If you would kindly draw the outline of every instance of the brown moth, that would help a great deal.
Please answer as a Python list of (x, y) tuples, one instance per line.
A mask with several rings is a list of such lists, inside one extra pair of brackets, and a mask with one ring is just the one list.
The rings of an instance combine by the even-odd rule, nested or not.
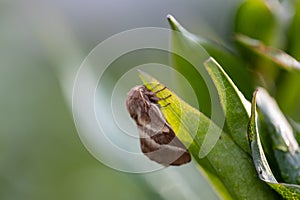
[(187, 149), (182, 143), (176, 136), (173, 130), (166, 120), (160, 109), (160, 104), (159, 106), (158, 101), (169, 98), (170, 96), (163, 98), (159, 98), (155, 95), (166, 88), (163, 88), (155, 92), (153, 92), (148, 89), (144, 85), (140, 85), (132, 88), (129, 92), (126, 101), (126, 106), (128, 111), (130, 115), (135, 121), (137, 125), (140, 139), (140, 143), (142, 152), (150, 159), (159, 163), (166, 166), (171, 165), (181, 165), (187, 163), (191, 161), (191, 156)]

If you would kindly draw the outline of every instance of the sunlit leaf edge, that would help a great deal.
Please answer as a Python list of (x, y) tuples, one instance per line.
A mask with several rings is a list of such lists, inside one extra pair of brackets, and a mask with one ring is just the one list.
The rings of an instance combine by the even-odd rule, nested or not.
[(280, 183), (278, 183), (271, 170), (268, 163), (264, 153), (264, 151), (261, 144), (258, 130), (257, 125), (257, 117), (256, 100), (256, 96), (258, 91), (257, 89), (254, 93), (252, 101), (251, 114), (248, 126), (248, 136), (251, 148), (253, 161), (257, 172), (260, 179), (265, 182), (270, 186), (277, 192), (282, 195), (285, 199), (299, 199), (300, 197), (300, 186), (292, 184)]

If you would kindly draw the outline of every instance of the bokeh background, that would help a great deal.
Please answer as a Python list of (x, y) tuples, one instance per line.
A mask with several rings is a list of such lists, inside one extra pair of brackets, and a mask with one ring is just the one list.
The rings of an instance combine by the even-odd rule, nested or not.
[(37, 1), (32, 0), (24, 1), (11, 1), (1, 0), (0, 5), (0, 126), (0, 199), (6, 200), (11, 199), (109, 199), (191, 199), (195, 198), (208, 199), (217, 199), (216, 195), (198, 170), (190, 166), (177, 168), (173, 167), (148, 174), (128, 174), (111, 169), (98, 161), (86, 150), (79, 138), (72, 118), (71, 101), (72, 86), (77, 70), (88, 53), (99, 43), (114, 34), (130, 29), (140, 27), (169, 27), (166, 18), (166, 14), (172, 14), (183, 23), (185, 27), (194, 33), (211, 38), (217, 39), (222, 38), (225, 42), (231, 39), (233, 13), (240, 0), (163, 0), (142, 1), (134, 0), (81, 0), (75, 1), (59, 0)]

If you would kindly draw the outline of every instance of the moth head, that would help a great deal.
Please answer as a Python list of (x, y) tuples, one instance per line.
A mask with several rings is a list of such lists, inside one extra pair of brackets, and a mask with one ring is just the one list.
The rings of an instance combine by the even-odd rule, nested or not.
[(129, 113), (132, 118), (136, 120), (142, 113), (145, 109), (146, 105), (147, 107), (148, 102), (144, 94), (147, 89), (146, 88), (144, 85), (141, 85), (133, 87), (129, 92), (128, 91), (126, 102), (126, 106)]

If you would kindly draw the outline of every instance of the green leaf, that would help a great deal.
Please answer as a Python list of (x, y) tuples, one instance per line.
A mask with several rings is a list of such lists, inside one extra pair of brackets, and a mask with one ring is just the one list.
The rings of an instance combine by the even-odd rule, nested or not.
[(256, 103), (256, 99), (257, 93), (260, 91), (256, 91), (253, 96), (251, 113), (250, 120), (248, 126), (248, 136), (252, 153), (252, 156), (255, 167), (257, 172), (260, 179), (265, 182), (269, 185), (286, 199), (299, 199), (300, 197), (300, 186), (291, 184), (282, 183), (278, 183), (273, 174), (270, 168), (264, 153), (260, 140), (260, 138), (257, 126), (257, 118)]
[(289, 183), (300, 184), (300, 151), (299, 146), (294, 136), (292, 127), (291, 126), (280, 110), (276, 102), (263, 88), (259, 88), (257, 95), (257, 104), (264, 117), (266, 123), (269, 130), (273, 145), (273, 149), (276, 160), (281, 172), (281, 175), (284, 180)]
[(292, 71), (287, 73), (280, 77), (281, 78), (277, 86), (276, 99), (278, 103), (281, 107), (283, 112), (295, 119), (300, 120), (299, 112), (300, 108), (300, 103), (299, 105), (300, 97), (300, 86), (299, 81), (300, 77), (300, 73), (295, 73), (295, 71)]
[[(209, 79), (208, 74), (206, 77), (202, 77), (206, 73), (203, 67), (203, 62), (209, 58), (208, 54), (201, 44), (201, 41), (205, 41), (203, 39), (196, 36), (190, 33), (181, 26), (172, 15), (167, 15), (171, 27), (173, 31), (172, 38), (172, 51), (179, 52), (183, 55), (187, 55), (185, 57), (173, 55), (172, 59), (172, 63), (175, 69), (180, 73), (188, 80), (194, 91), (197, 97), (199, 106), (201, 110), (205, 115), (210, 116), (211, 114), (211, 104), (210, 93), (207, 87), (205, 79)], [(186, 88), (179, 88), (185, 99), (189, 101), (190, 96), (185, 94)]]
[(249, 147), (247, 136), (247, 124), (249, 120), (251, 105), (245, 98), (230, 78), (225, 72), (219, 64), (212, 58), (211, 58), (205, 62), (205, 66), (217, 89), (220, 98), (220, 102), (223, 110), (226, 117), (226, 121), (229, 132), (233, 139), (243, 150), (249, 154), (251, 154)]
[(212, 57), (221, 65), (224, 70), (230, 77), (233, 82), (237, 85), (239, 89), (246, 97), (250, 99), (252, 97), (252, 93), (254, 89), (254, 83), (252, 75), (249, 70), (250, 66), (242, 60), (240, 56), (239, 56), (235, 53), (215, 43), (208, 41), (201, 44), (204, 48), (209, 54)]
[(237, 33), (248, 35), (251, 37), (261, 40), (268, 44), (272, 43), (274, 39), (276, 27), (276, 18), (269, 6), (267, 5), (266, 1), (262, 0), (246, 0), (241, 4), (236, 13), (235, 19), (234, 30)]
[[(229, 74), (233, 81), (238, 84), (240, 90), (250, 98), (251, 97), (254, 86), (253, 80), (249, 70), (247, 70), (247, 65), (240, 57), (230, 50), (222, 45), (218, 43), (193, 34), (189, 32), (172, 16), (168, 14), (168, 19), (172, 29), (182, 34), (173, 34), (173, 45), (172, 49), (181, 49), (189, 54), (197, 56), (197, 61), (201, 63), (201, 64), (210, 57), (212, 57), (220, 63), (225, 71)], [(181, 61), (174, 57), (173, 59), (175, 67), (184, 74), (187, 74), (187, 77), (191, 79), (192, 85), (196, 84), (195, 87), (201, 91), (201, 100), (205, 94), (205, 90), (201, 89), (206, 86), (200, 87), (203, 82), (196, 79), (195, 74), (192, 70), (191, 73), (187, 73), (187, 70), (190, 70), (188, 66)], [(198, 46), (198, 48), (194, 47)]]
[(296, 1), (294, 6), (295, 10), (295, 14), (293, 18), (289, 28), (287, 37), (288, 41), (287, 40), (288, 46), (288, 52), (292, 55), (297, 59), (300, 59), (300, 37), (299, 39), (300, 31), (300, 1)]
[(297, 122), (290, 118), (288, 118), (288, 119), (290, 123), (293, 128), (294, 132), (294, 135), (299, 145), (300, 143), (300, 123)]
[(290, 70), (300, 70), (300, 62), (298, 61), (294, 58), (283, 51), (279, 49), (269, 46), (265, 45), (264, 43), (260, 41), (241, 34), (237, 34), (236, 36), (236, 40), (247, 48), (256, 53), (267, 58), (271, 61), (275, 63), (285, 69)]
[[(276, 94), (276, 98), (284, 113), (290, 116), (299, 121), (300, 120), (299, 116), (300, 104), (299, 105), (300, 97), (300, 86), (299, 82), (300, 74), (293, 71), (282, 76), (278, 86), (277, 85), (278, 90)], [(295, 5), (292, 7), (296, 10), (289, 28), (287, 38), (287, 52), (294, 57), (300, 61), (300, 36), (299, 38), (300, 32), (300, 1), (294, 1)]]
[[(260, 181), (256, 175), (255, 170), (252, 166), (252, 160), (226, 133), (206, 116), (186, 103), (173, 92), (169, 89), (165, 89), (157, 94), (158, 97), (162, 98), (171, 94), (171, 97), (161, 101), (161, 110), (164, 115), (174, 130), (177, 136), (188, 148), (190, 152), (198, 163), (203, 167), (203, 169), (215, 175), (220, 179), (232, 198), (237, 199), (257, 199), (258, 197), (262, 198), (275, 199), (274, 194), (267, 185)], [(146, 86), (150, 89), (158, 90), (164, 87), (164, 85), (145, 73), (140, 72), (140, 76)], [(198, 155), (202, 155), (201, 151), (206, 151), (209, 150), (204, 158)], [(205, 140), (209, 140), (209, 142), (204, 143)]]

